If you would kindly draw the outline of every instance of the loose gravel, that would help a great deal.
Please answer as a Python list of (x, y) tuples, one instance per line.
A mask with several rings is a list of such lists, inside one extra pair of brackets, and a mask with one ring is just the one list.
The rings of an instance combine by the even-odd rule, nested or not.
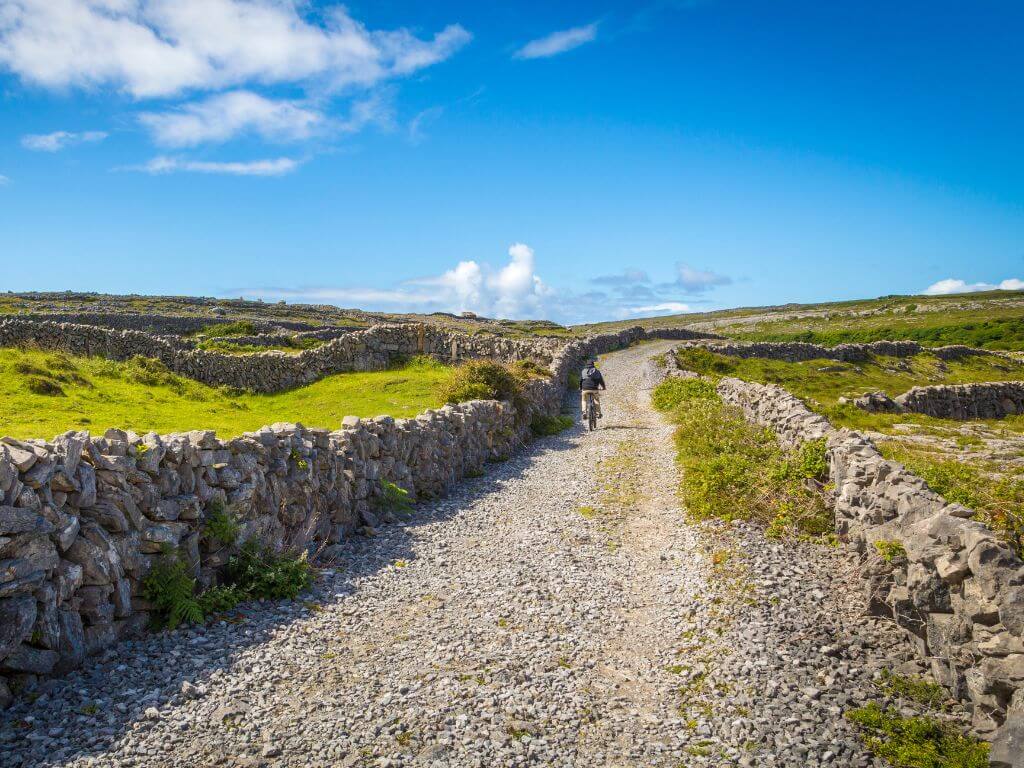
[(345, 554), (301, 601), (247, 605), (224, 621), (120, 644), (72, 675), (45, 684), (5, 713), (0, 724), (0, 765), (6, 766), (553, 766), (865, 766), (879, 764), (864, 752), (842, 712), (878, 695), (871, 678), (884, 668), (916, 669), (892, 628), (865, 618), (854, 562), (847, 554), (818, 545), (769, 542), (755, 529), (688, 526), (678, 503), (670, 427), (652, 410), (640, 380), (640, 362), (667, 345), (652, 343), (609, 355), (602, 364), (609, 384), (600, 431), (587, 435), (578, 427), (542, 441), (442, 499), (418, 505), (414, 520), (347, 543)]

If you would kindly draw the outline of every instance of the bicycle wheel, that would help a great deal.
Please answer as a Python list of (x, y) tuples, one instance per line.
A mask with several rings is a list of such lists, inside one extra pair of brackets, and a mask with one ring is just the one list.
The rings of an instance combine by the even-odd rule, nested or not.
[(589, 430), (592, 431), (596, 430), (597, 424), (596, 408), (592, 398), (588, 410), (588, 416)]

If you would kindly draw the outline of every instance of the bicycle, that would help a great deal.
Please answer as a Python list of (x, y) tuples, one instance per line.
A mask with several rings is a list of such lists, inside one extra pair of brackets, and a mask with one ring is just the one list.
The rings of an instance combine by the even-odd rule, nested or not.
[(584, 414), (585, 420), (588, 426), (588, 431), (594, 431), (597, 427), (597, 410), (595, 406), (595, 397), (591, 395), (584, 398), (585, 402)]

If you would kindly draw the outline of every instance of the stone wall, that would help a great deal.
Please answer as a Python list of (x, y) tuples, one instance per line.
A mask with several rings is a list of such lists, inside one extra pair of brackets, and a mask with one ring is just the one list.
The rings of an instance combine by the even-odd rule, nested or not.
[[(133, 330), (162, 335), (188, 335), (204, 329), (215, 331), (216, 326), (236, 322), (237, 318), (221, 318), (215, 317), (106, 312), (48, 313), (28, 313), (16, 315), (17, 319), (39, 322), (49, 322), (88, 325), (117, 330)], [(284, 329), (299, 331), (310, 331), (316, 328), (312, 324), (286, 320), (276, 321), (250, 320), (257, 332), (269, 333)]]
[(915, 387), (893, 400), (901, 410), (942, 418), (957, 419), (999, 418), (1024, 412), (1024, 382), (1019, 381), (950, 385), (940, 385)]
[[(971, 708), (973, 729), (994, 740), (992, 756), (1005, 755), (1024, 734), (1024, 562), (980, 522), (973, 520), (974, 511), (944, 499), (901, 465), (884, 459), (871, 440), (856, 432), (836, 429), (782, 388), (724, 377), (717, 386), (723, 401), (741, 408), (748, 419), (773, 429), (785, 445), (793, 446), (808, 440), (827, 437), (837, 532), (861, 552), (871, 611), (890, 617), (903, 628), (921, 656), (929, 660), (936, 678)], [(874, 543), (898, 541), (905, 553), (886, 559)], [(1000, 756), (993, 764), (1018, 765)]]
[(568, 342), (559, 338), (516, 339), (488, 334), (470, 335), (429, 325), (386, 324), (344, 334), (319, 347), (291, 355), (276, 351), (239, 355), (192, 349), (189, 343), (176, 337), (156, 336), (138, 331), (117, 331), (94, 326), (9, 319), (0, 322), (0, 346), (27, 346), (79, 355), (93, 355), (115, 360), (126, 360), (138, 355), (159, 360), (171, 371), (207, 384), (265, 393), (277, 392), (308, 384), (330, 375), (343, 372), (383, 370), (400, 358), (421, 354), (452, 361), (485, 358), (503, 360), (534, 359), (548, 364), (560, 349), (581, 343), (601, 343), (593, 339), (646, 338), (694, 339), (710, 336), (682, 329), (674, 329), (646, 332), (639, 327), (591, 338), (590, 342)]
[(697, 342), (688, 346), (699, 346), (720, 354), (743, 358), (761, 358), (795, 362), (819, 359), (828, 359), (845, 362), (865, 362), (873, 355), (908, 357), (927, 352), (945, 360), (961, 359), (967, 356), (997, 354), (987, 350), (958, 345), (929, 348), (912, 341), (882, 341), (863, 343), (840, 344), (832, 347), (800, 342)]

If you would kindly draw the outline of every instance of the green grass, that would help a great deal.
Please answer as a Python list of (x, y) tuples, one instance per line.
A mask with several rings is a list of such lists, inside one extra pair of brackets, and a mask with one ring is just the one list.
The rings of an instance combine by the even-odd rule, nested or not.
[[(344, 415), (410, 417), (444, 402), (438, 391), (451, 377), (451, 369), (428, 359), (417, 359), (404, 366), (387, 371), (337, 374), (297, 389), (270, 395), (242, 393), (205, 385), (167, 372), (158, 362), (141, 358), (126, 362), (114, 362), (99, 358), (83, 358), (23, 349), (0, 349), (0, 434), (19, 438), (50, 437), (70, 429), (86, 429), (99, 434), (109, 427), (162, 433), (210, 428), (226, 439), (277, 421), (300, 422), (309, 427), (338, 428)], [(38, 379), (55, 384), (62, 394), (40, 394)]]
[(913, 340), (925, 346), (940, 346), (958, 344), (996, 350), (1024, 350), (1024, 318), (1018, 309), (1015, 316), (996, 318), (986, 317), (972, 311), (921, 314), (916, 312), (916, 305), (906, 305), (915, 306), (914, 310), (863, 318), (848, 317), (822, 319), (815, 322), (804, 322), (805, 330), (793, 330), (794, 321), (782, 321), (763, 324), (759, 330), (746, 332), (740, 330), (730, 333), (730, 337), (758, 341), (800, 341), (832, 346), (842, 343), (865, 342), (884, 340)]
[(294, 338), (288, 337), (286, 342), (283, 338), (281, 343), (270, 345), (258, 345), (242, 344), (219, 338), (207, 338), (202, 340), (196, 345), (198, 349), (236, 355), (243, 355), (274, 351), (278, 351), (290, 354), (298, 354), (308, 349), (318, 348), (327, 342), (311, 337)]
[(692, 519), (750, 520), (764, 525), (771, 536), (804, 535), (822, 536), (834, 532), (834, 518), (821, 495), (808, 488), (805, 482), (809, 477), (824, 482), (827, 469), (824, 440), (809, 442), (798, 451), (784, 452), (770, 430), (748, 423), (739, 409), (725, 405), (707, 382), (669, 379), (654, 390), (652, 398), (658, 409), (667, 412), (678, 426), (675, 436), (678, 460), (682, 467), (681, 496)]
[(792, 362), (754, 358), (746, 359), (722, 355), (700, 348), (680, 350), (676, 358), (682, 367), (713, 377), (732, 376), (748, 381), (778, 384), (806, 402), (808, 406), (829, 418), (837, 427), (882, 430), (896, 423), (944, 424), (949, 422), (913, 414), (874, 414), (863, 411), (850, 404), (839, 405), (839, 397), (855, 397), (869, 391), (881, 391), (893, 398), (915, 386), (1018, 380), (1024, 380), (1024, 364), (995, 355), (969, 357), (962, 360), (943, 361), (928, 353), (905, 358), (874, 356), (867, 362), (843, 363), (826, 359)]

